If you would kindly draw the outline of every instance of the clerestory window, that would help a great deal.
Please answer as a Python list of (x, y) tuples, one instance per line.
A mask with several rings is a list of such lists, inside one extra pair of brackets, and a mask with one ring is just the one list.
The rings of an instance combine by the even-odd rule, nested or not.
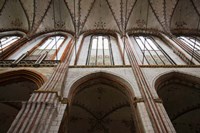
[(179, 36), (181, 37), (177, 37), (186, 44), (195, 51), (198, 51), (196, 52), (200, 53), (200, 38), (198, 37), (191, 37)]
[(87, 65), (114, 65), (113, 56), (112, 52), (110, 39), (109, 36), (92, 36), (90, 43), (88, 54), (87, 63)]
[(62, 46), (65, 39), (65, 37), (61, 36), (52, 36), (54, 37), (49, 37), (45, 42), (40, 45), (35, 49), (34, 50), (31, 55), (34, 57), (35, 55), (36, 57), (41, 55), (47, 53), (47, 55), (46, 59), (48, 60), (55, 59), (56, 61), (56, 56), (58, 55), (56, 55), (61, 46)]
[(12, 44), (21, 38), (18, 36), (4, 36), (6, 37), (2, 37), (0, 40), (0, 52), (2, 52)]
[(159, 45), (154, 39), (153, 37), (147, 36), (149, 37), (140, 36), (136, 36), (135, 39), (143, 56), (142, 59), (142, 64), (151, 65), (167, 65), (176, 64), (173, 61)]

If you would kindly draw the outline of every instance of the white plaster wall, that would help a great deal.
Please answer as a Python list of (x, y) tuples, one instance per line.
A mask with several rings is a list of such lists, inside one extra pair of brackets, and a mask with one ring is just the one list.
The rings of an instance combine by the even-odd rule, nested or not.
[(192, 76), (199, 77), (200, 79), (200, 68), (182, 68), (178, 67), (176, 68), (142, 68), (142, 70), (147, 81), (150, 86), (151, 90), (152, 93), (155, 98), (158, 98), (157, 91), (156, 93), (155, 87), (155, 83), (156, 81), (161, 75), (166, 74), (172, 72), (179, 72), (185, 74), (187, 74)]
[(88, 36), (84, 38), (82, 46), (78, 60), (77, 65), (86, 65), (86, 62), (88, 54), (90, 40), (91, 36)]
[(70, 61), (70, 65), (74, 65), (76, 57), (76, 53), (79, 51), (80, 47), (83, 37), (83, 35), (80, 35), (80, 36), (77, 41), (76, 44), (75, 43), (75, 41), (73, 42), (74, 44), (72, 44), (76, 46), (74, 46), (74, 47), (72, 51), (71, 60)]
[(146, 108), (144, 103), (141, 102), (137, 104), (137, 107), (139, 114), (138, 116), (140, 117), (142, 124), (144, 127), (144, 132), (147, 133), (154, 133), (153, 125), (152, 124)]
[(124, 64), (122, 63), (122, 59), (119, 51), (119, 47), (118, 47), (116, 39), (114, 37), (110, 36), (111, 42), (111, 46), (114, 60), (114, 65), (120, 65)]
[(75, 52), (76, 54), (75, 49), (74, 47), (72, 50), (70, 62), (70, 65), (74, 65), (75, 61), (74, 63), (75, 59)]
[(133, 94), (134, 92), (135, 97), (140, 98), (141, 98), (141, 94), (137, 84), (136, 80), (134, 76), (131, 68), (70, 68), (68, 72), (68, 74), (65, 82), (65, 87), (63, 93), (63, 95), (66, 99), (68, 96), (69, 92), (72, 85), (81, 78), (90, 74), (94, 73), (103, 72), (111, 74), (119, 77), (123, 79), (127, 82), (129, 83), (132, 88)]

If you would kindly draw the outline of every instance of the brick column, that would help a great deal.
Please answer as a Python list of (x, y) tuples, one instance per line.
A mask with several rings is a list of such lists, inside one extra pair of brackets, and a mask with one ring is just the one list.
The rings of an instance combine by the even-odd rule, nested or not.
[[(146, 108), (155, 132), (164, 133), (171, 132), (175, 132), (175, 131), (165, 111), (164, 113), (162, 108), (162, 111), (161, 109), (160, 102), (158, 105), (157, 102), (159, 100), (155, 100), (151, 91), (151, 90), (150, 86), (145, 78), (145, 76), (140, 67), (139, 66), (133, 51), (131, 46), (132, 44), (130, 40), (128, 35), (125, 36), (125, 48), (129, 58), (130, 63), (132, 67), (133, 72), (135, 76), (137, 83), (142, 95), (142, 97), (144, 100), (144, 104)], [(141, 108), (140, 110), (142, 110)], [(144, 119), (143, 117), (142, 119)], [(147, 124), (146, 126), (148, 126)]]

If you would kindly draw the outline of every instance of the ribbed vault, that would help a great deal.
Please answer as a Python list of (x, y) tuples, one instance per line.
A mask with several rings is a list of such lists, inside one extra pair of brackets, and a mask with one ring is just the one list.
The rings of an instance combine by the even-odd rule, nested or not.
[(118, 32), (122, 34), (126, 31), (146, 29), (151, 30), (161, 31), (165, 32), (170, 33), (170, 31), (193, 30), (193, 31), (199, 29), (200, 3), (198, 0), (72, 0), (26, 0), (0, 0), (0, 30), (4, 31), (7, 30), (16, 30), (16, 29), (25, 31), (31, 35), (36, 33), (49, 32), (47, 31), (60, 30), (75, 33), (78, 35), (83, 32), (92, 31), (102, 30), (109, 31)]

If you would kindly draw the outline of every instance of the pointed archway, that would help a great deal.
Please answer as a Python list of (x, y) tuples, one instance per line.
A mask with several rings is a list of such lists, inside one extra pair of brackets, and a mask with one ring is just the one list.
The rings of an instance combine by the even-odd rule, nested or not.
[(163, 75), (157, 79), (155, 86), (157, 90), (157, 92), (159, 96), (162, 100), (167, 113), (174, 127), (178, 133), (189, 133), (187, 132), (193, 133), (200, 132), (200, 120), (199, 122), (200, 114), (200, 85), (199, 83), (200, 79), (196, 77), (189, 75), (176, 72), (174, 72)]
[(22, 107), (22, 103), (28, 101), (28, 100), (33, 92), (35, 90), (36, 90), (43, 84), (44, 80), (42, 76), (38, 74), (31, 71), (25, 70), (16, 70), (18, 71), (13, 71), (7, 72), (0, 74), (0, 132), (2, 133), (6, 133), (10, 127), (12, 123), (15, 119), (18, 113)]
[(99, 72), (101, 73), (95, 73), (82, 78), (80, 82), (80, 80), (75, 83), (76, 88), (72, 86), (71, 91), (69, 95), (69, 99), (68, 118), (63, 118), (69, 120), (64, 130), (63, 125), (61, 125), (60, 132), (79, 133), (110, 133), (114, 132), (121, 133), (125, 133), (123, 132), (130, 133), (139, 132), (139, 128), (137, 126), (137, 121), (135, 112), (133, 104), (131, 102), (134, 96), (127, 86), (123, 83), (122, 83), (118, 77), (105, 73)]

